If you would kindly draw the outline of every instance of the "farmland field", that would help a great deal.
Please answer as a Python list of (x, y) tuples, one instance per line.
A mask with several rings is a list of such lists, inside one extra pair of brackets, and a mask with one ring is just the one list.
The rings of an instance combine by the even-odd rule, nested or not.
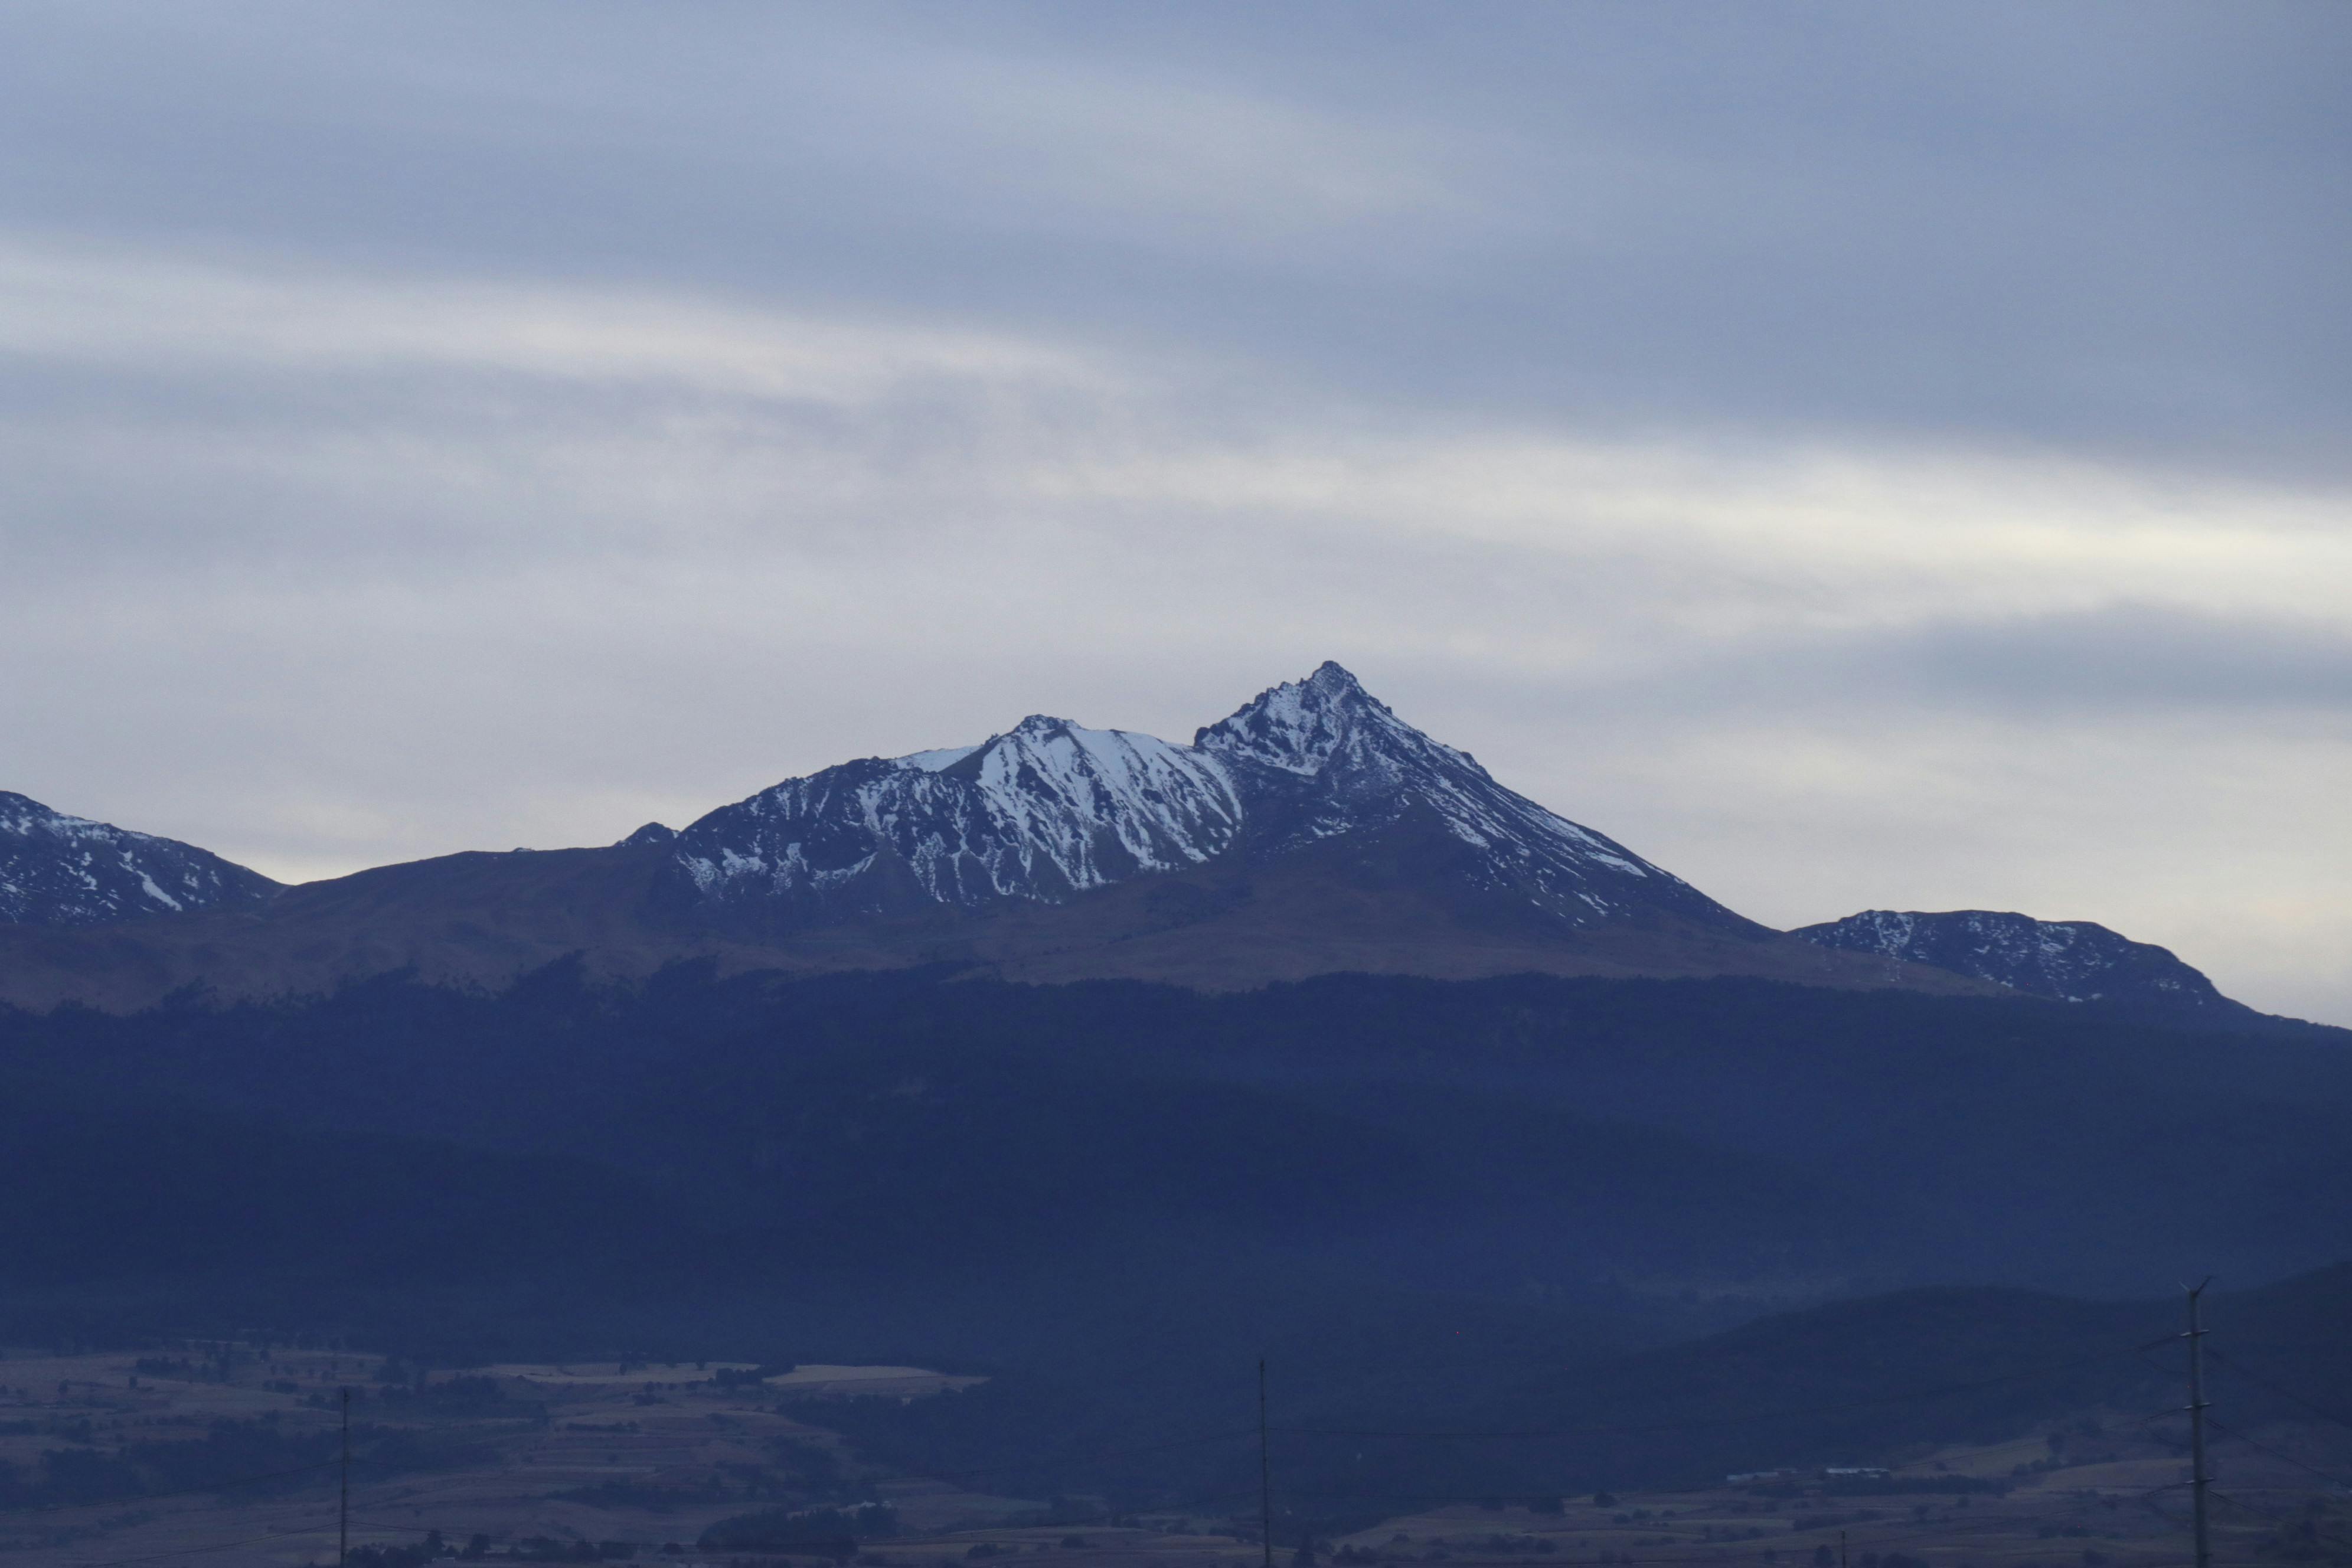
[[(0, 1363), (0, 1554), (20, 1568), (81, 1568), (188, 1559), (291, 1566), (335, 1561), (344, 1389), (352, 1390), (351, 1545), (361, 1562), (421, 1562), (428, 1551), (476, 1560), (811, 1563), (855, 1553), (862, 1564), (939, 1568), (1001, 1556), (1045, 1553), (1059, 1563), (1201, 1568), (1260, 1560), (1255, 1497), (1217, 1500), (1217, 1510), (1111, 1515), (1097, 1500), (1019, 1498), (991, 1492), (985, 1477), (916, 1477), (864, 1463), (825, 1420), (845, 1398), (923, 1399), (984, 1381), (905, 1366), (756, 1367), (747, 1363), (509, 1364), (429, 1373), (355, 1351), (214, 1343), (156, 1352), (62, 1355), (16, 1352)], [(1998, 1445), (1921, 1453), (1886, 1476), (1771, 1475), (1705, 1489), (1553, 1499), (1395, 1500), (1395, 1517), (1329, 1535), (1297, 1521), (1339, 1516), (1339, 1500), (1277, 1494), (1276, 1539), (1286, 1564), (1307, 1539), (1319, 1558), (1345, 1563), (1737, 1563), (1802, 1568), (1824, 1560), (1881, 1565), (2040, 1563), (2045, 1568), (2156, 1568), (2185, 1558), (2186, 1476), (2175, 1434), (2108, 1413), (2089, 1413), (2048, 1433)], [(2316, 1429), (2264, 1432), (2227, 1465), (2217, 1507), (2217, 1562), (2327, 1561), (2352, 1550), (2352, 1501), (2285, 1458), (2332, 1441)], [(745, 1519), (804, 1527), (805, 1539), (764, 1539)]]

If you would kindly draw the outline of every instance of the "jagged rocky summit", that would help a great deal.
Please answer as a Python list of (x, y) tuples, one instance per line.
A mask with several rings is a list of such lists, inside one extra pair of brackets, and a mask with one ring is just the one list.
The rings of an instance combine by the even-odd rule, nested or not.
[(1791, 934), (1826, 947), (1925, 963), (1990, 981), (2028, 994), (2071, 1003), (2098, 1004), (2147, 1016), (2210, 1021), (2262, 1016), (2221, 994), (2208, 977), (2161, 946), (2136, 942), (2094, 921), (2045, 921), (2017, 912), (1981, 910), (1928, 912), (1874, 910), (1795, 930)]
[(76, 928), (214, 909), (259, 906), (279, 891), (278, 883), (194, 846), (60, 813), (22, 795), (0, 791), (0, 923)]
[(1135, 879), (1234, 860), (1264, 866), (1337, 841), (1413, 843), (1417, 863), (1475, 891), (1501, 895), (1570, 929), (1647, 913), (1744, 929), (1749, 923), (1608, 837), (1555, 814), (1496, 782), (1475, 760), (1408, 725), (1334, 662), (1303, 680), (1274, 687), (1184, 744), (1036, 715), (976, 745), (853, 762), (782, 784), (703, 817), (677, 835), (674, 854), (687, 903), (794, 924), (902, 915), (941, 905), (971, 911), (1008, 903), (1054, 904)]

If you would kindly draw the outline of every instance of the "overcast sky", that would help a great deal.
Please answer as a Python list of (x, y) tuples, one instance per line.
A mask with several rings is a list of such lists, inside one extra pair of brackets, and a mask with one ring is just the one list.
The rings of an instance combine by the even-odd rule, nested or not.
[(1519, 790), (1623, 840), (1751, 917), (1788, 926), (1874, 907), (2018, 909), (2165, 943), (2253, 1005), (2352, 1025), (2352, 16), (2345, 4), (1566, 4), (110, 5), (0, 5), (0, 783), (63, 809), (196, 842), (290, 880), (464, 848), (602, 843), (843, 759), (975, 741), (1035, 710), (1179, 738), (1327, 657)]

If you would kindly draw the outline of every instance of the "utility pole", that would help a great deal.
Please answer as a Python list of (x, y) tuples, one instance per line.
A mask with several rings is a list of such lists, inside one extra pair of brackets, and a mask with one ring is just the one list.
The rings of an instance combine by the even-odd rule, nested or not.
[(2201, 1342), (2206, 1332), (2201, 1324), (2201, 1292), (2210, 1281), (2210, 1276), (2197, 1287), (2187, 1289), (2189, 1323), (2188, 1333), (2190, 1399), (2189, 1409), (2191, 1428), (2193, 1517), (2195, 1568), (2211, 1568), (2208, 1519), (2208, 1492), (2210, 1478), (2208, 1468), (2205, 1432), (2205, 1414), (2208, 1405), (2204, 1392)]
[[(1262, 1358), (1258, 1363), (1258, 1403), (1261, 1472), (1261, 1501), (1263, 1560), (1265, 1568), (1273, 1568), (1270, 1486), (1270, 1463), (1268, 1441), (1265, 1363)], [(2200, 1562), (2200, 1568), (2206, 1568)]]
[(340, 1487), (338, 1568), (345, 1568), (348, 1552), (348, 1531), (351, 1390), (345, 1386), (341, 1392), (341, 1482)]
[(1839, 1568), (1848, 1568), (1847, 1558), (1847, 1532), (1842, 1528), (1839, 1532)]

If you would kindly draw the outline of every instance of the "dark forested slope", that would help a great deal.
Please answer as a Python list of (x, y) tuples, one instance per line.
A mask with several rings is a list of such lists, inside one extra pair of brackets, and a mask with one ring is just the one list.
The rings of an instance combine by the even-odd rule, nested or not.
[(2126, 1290), (2157, 1271), (2210, 1265), (2252, 1279), (2352, 1254), (2352, 1154), (2336, 1133), (2352, 1104), (2352, 1059), (2336, 1030), (2288, 1037), (2168, 1033), (2045, 1004), (1840, 992), (1747, 981), (1606, 982), (1527, 977), (1470, 983), (1340, 976), (1231, 996), (1121, 982), (1048, 988), (896, 974), (782, 982), (677, 966), (640, 985), (599, 985), (562, 964), (494, 995), (378, 979), (309, 1005), (210, 1006), (193, 1000), (121, 1018), (80, 1010), (0, 1016), (5, 1065), (61, 1086), (129, 1085), (312, 1131), (362, 1131), (606, 1167), (714, 1228), (777, 1234), (803, 1262), (919, 1268), (964, 1257), (1049, 1256), (1147, 1228), (1206, 1227), (1340, 1258), (1415, 1284), (1580, 1289), (1603, 1284), (1784, 1299), (1860, 1284), (1960, 1280)]
[[(1573, 1399), (1676, 1415), (1948, 1375), (1958, 1363), (2139, 1334), (2139, 1319), (2035, 1291), (2139, 1297), (2210, 1268), (2244, 1286), (2352, 1256), (2352, 1058), (2337, 1035), (2180, 1035), (2045, 1003), (1843, 992), (1748, 981), (1413, 980), (1340, 976), (1226, 996), (1133, 983), (1033, 987), (902, 973), (790, 981), (676, 966), (638, 985), (604, 985), (561, 964), (496, 995), (380, 978), (313, 1003), (0, 1015), (2, 1335), (322, 1328), (442, 1362), (526, 1352), (943, 1361), (995, 1371), (989, 1393), (876, 1426), (869, 1440), (914, 1458), (1003, 1450), (1048, 1468), (1073, 1441), (1088, 1456), (1230, 1415), (1230, 1381), (1271, 1353), (1295, 1409), (1376, 1429), (1454, 1418), (1518, 1430)], [(1801, 1304), (1928, 1285), (1972, 1289), (1836, 1307), (1676, 1350), (1665, 1342)], [(1657, 1476), (1755, 1447), (1687, 1437), (1608, 1450)], [(1373, 1445), (1386, 1473), (1469, 1482), (1470, 1460)], [(1783, 1433), (1782, 1447), (1895, 1438), (1911, 1428), (1879, 1420)], [(1117, 1473), (1079, 1463), (1100, 1484), (1139, 1487), (1175, 1469)]]

